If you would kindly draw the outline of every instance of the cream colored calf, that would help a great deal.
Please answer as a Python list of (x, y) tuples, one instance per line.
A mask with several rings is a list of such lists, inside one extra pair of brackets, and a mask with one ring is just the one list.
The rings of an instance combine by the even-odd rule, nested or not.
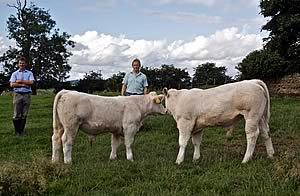
[(142, 123), (146, 116), (152, 113), (165, 113), (165, 109), (160, 102), (164, 95), (157, 95), (154, 91), (147, 95), (132, 96), (126, 97), (106, 97), (81, 93), (74, 91), (62, 90), (55, 97), (53, 108), (53, 125), (52, 148), (52, 161), (55, 162), (59, 161), (61, 148), (63, 148), (64, 158), (64, 163), (71, 163), (72, 159), (71, 156), (73, 143), (78, 130), (80, 129), (87, 134), (92, 137), (104, 132), (108, 132), (112, 133), (111, 145), (112, 149), (110, 155), (110, 159), (115, 159), (117, 156), (117, 149), (121, 142), (123, 136), (126, 149), (126, 156), (128, 160), (133, 160), (133, 156), (131, 146), (134, 140), (134, 136), (138, 131)]
[(269, 93), (265, 83), (259, 80), (249, 80), (223, 85), (218, 87), (205, 90), (197, 89), (185, 90), (165, 89), (163, 90), (165, 97), (167, 111), (172, 114), (177, 123), (177, 127), (179, 131), (179, 151), (176, 162), (179, 165), (184, 159), (185, 149), (190, 138), (192, 135), (192, 142), (194, 146), (194, 151), (193, 160), (199, 159), (200, 155), (200, 145), (202, 140), (203, 128), (210, 126), (221, 126), (229, 128), (228, 134), (230, 134), (230, 129), (239, 119), (244, 118), (245, 120), (245, 129), (247, 141), (247, 149), (242, 162), (245, 163), (252, 157), (258, 135), (260, 134), (264, 138), (268, 156), (272, 159), (274, 152), (272, 142), (269, 134), (270, 100)]

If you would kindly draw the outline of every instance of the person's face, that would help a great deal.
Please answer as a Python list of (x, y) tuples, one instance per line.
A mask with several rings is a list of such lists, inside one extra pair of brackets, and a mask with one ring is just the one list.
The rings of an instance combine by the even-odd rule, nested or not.
[(132, 67), (133, 67), (133, 71), (137, 73), (139, 72), (140, 68), (140, 64), (137, 62), (133, 62)]
[(19, 69), (24, 70), (26, 65), (25, 61), (20, 60), (18, 63)]

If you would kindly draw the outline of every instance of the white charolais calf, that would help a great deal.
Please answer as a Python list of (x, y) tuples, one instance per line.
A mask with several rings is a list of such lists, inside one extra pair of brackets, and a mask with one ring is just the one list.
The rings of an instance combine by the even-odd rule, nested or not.
[(121, 144), (123, 136), (126, 149), (126, 156), (128, 160), (133, 160), (133, 156), (131, 146), (134, 140), (134, 137), (146, 116), (153, 113), (157, 113), (164, 114), (166, 110), (159, 101), (165, 96), (152, 92), (147, 95), (141, 95), (125, 97), (121, 96), (111, 97), (107, 97), (87, 94), (74, 91), (62, 90), (55, 97), (53, 108), (53, 125), (52, 148), (52, 161), (55, 162), (59, 161), (61, 148), (63, 148), (64, 158), (64, 163), (71, 163), (72, 146), (78, 129), (93, 137), (101, 133), (108, 132), (112, 133), (111, 145), (112, 149), (110, 155), (110, 159), (115, 159), (117, 156), (117, 148)]
[(246, 163), (252, 157), (259, 133), (264, 138), (268, 156), (272, 159), (274, 152), (273, 145), (269, 133), (270, 103), (269, 93), (266, 84), (260, 80), (246, 80), (244, 81), (228, 84), (205, 90), (197, 89), (185, 90), (165, 89), (163, 90), (165, 97), (167, 111), (172, 114), (177, 123), (177, 127), (179, 131), (179, 151), (176, 162), (179, 165), (184, 159), (185, 148), (191, 136), (194, 147), (193, 161), (199, 159), (200, 155), (200, 146), (203, 132), (202, 129), (209, 126), (220, 126), (232, 128), (233, 124), (243, 117), (245, 120), (245, 129), (247, 141), (247, 148), (242, 163)]

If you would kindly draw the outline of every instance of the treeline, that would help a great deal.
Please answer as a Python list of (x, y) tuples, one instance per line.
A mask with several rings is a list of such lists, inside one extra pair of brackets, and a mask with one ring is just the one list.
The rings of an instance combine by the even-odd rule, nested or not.
[[(226, 83), (233, 81), (233, 79), (226, 75), (226, 67), (218, 67), (213, 63), (204, 63), (194, 68), (194, 73), (192, 77), (191, 77), (186, 69), (177, 68), (173, 65), (169, 65), (163, 64), (160, 68), (148, 67), (142, 67), (141, 70), (147, 77), (148, 82), (150, 90), (161, 90), (165, 87), (178, 89), (195, 87), (199, 88), (205, 88), (209, 86), (218, 85)], [(57, 82), (55, 81), (46, 83), (42, 81), (38, 84), (39, 88), (55, 88), (55, 91), (58, 91), (62, 89), (68, 89), (91, 93), (95, 91), (120, 91), (125, 72), (119, 72), (111, 77), (107, 79), (103, 79), (101, 71), (96, 72), (92, 71), (87, 73), (86, 73), (83, 79), (73, 81), (63, 82)]]

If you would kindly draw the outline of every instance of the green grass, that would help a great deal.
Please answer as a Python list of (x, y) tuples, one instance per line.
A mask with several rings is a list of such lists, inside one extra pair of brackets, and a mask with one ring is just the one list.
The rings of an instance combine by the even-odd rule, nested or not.
[(175, 164), (178, 148), (178, 134), (175, 122), (171, 116), (151, 116), (147, 118), (144, 124), (145, 129), (136, 135), (133, 150), (135, 162), (128, 162), (125, 157), (125, 149), (122, 144), (118, 150), (118, 160), (112, 161), (108, 160), (110, 152), (110, 134), (99, 135), (91, 148), (86, 135), (81, 132), (77, 135), (73, 152), (73, 164), (69, 166), (61, 164), (55, 165), (51, 164), (52, 109), (53, 97), (52, 93), (41, 93), (41, 95), (33, 96), (31, 108), (26, 127), (27, 136), (18, 138), (14, 136), (12, 121), (12, 94), (7, 94), (0, 97), (0, 195), (5, 195), (4, 187), (10, 187), (10, 194), (27, 194), (36, 195), (40, 194), (55, 195), (204, 195), (300, 195), (300, 100), (295, 98), (273, 98), (270, 124), (272, 138), (276, 154), (274, 160), (268, 160), (262, 140), (258, 140), (253, 159), (248, 164), (241, 164), (246, 146), (245, 134), (243, 129), (244, 123), (240, 122), (235, 128), (232, 139), (227, 140), (225, 136), (225, 130), (221, 128), (210, 128), (205, 130), (201, 150), (201, 157), (199, 161), (192, 163), (193, 147), (190, 143), (186, 152), (185, 161), (179, 166)]

